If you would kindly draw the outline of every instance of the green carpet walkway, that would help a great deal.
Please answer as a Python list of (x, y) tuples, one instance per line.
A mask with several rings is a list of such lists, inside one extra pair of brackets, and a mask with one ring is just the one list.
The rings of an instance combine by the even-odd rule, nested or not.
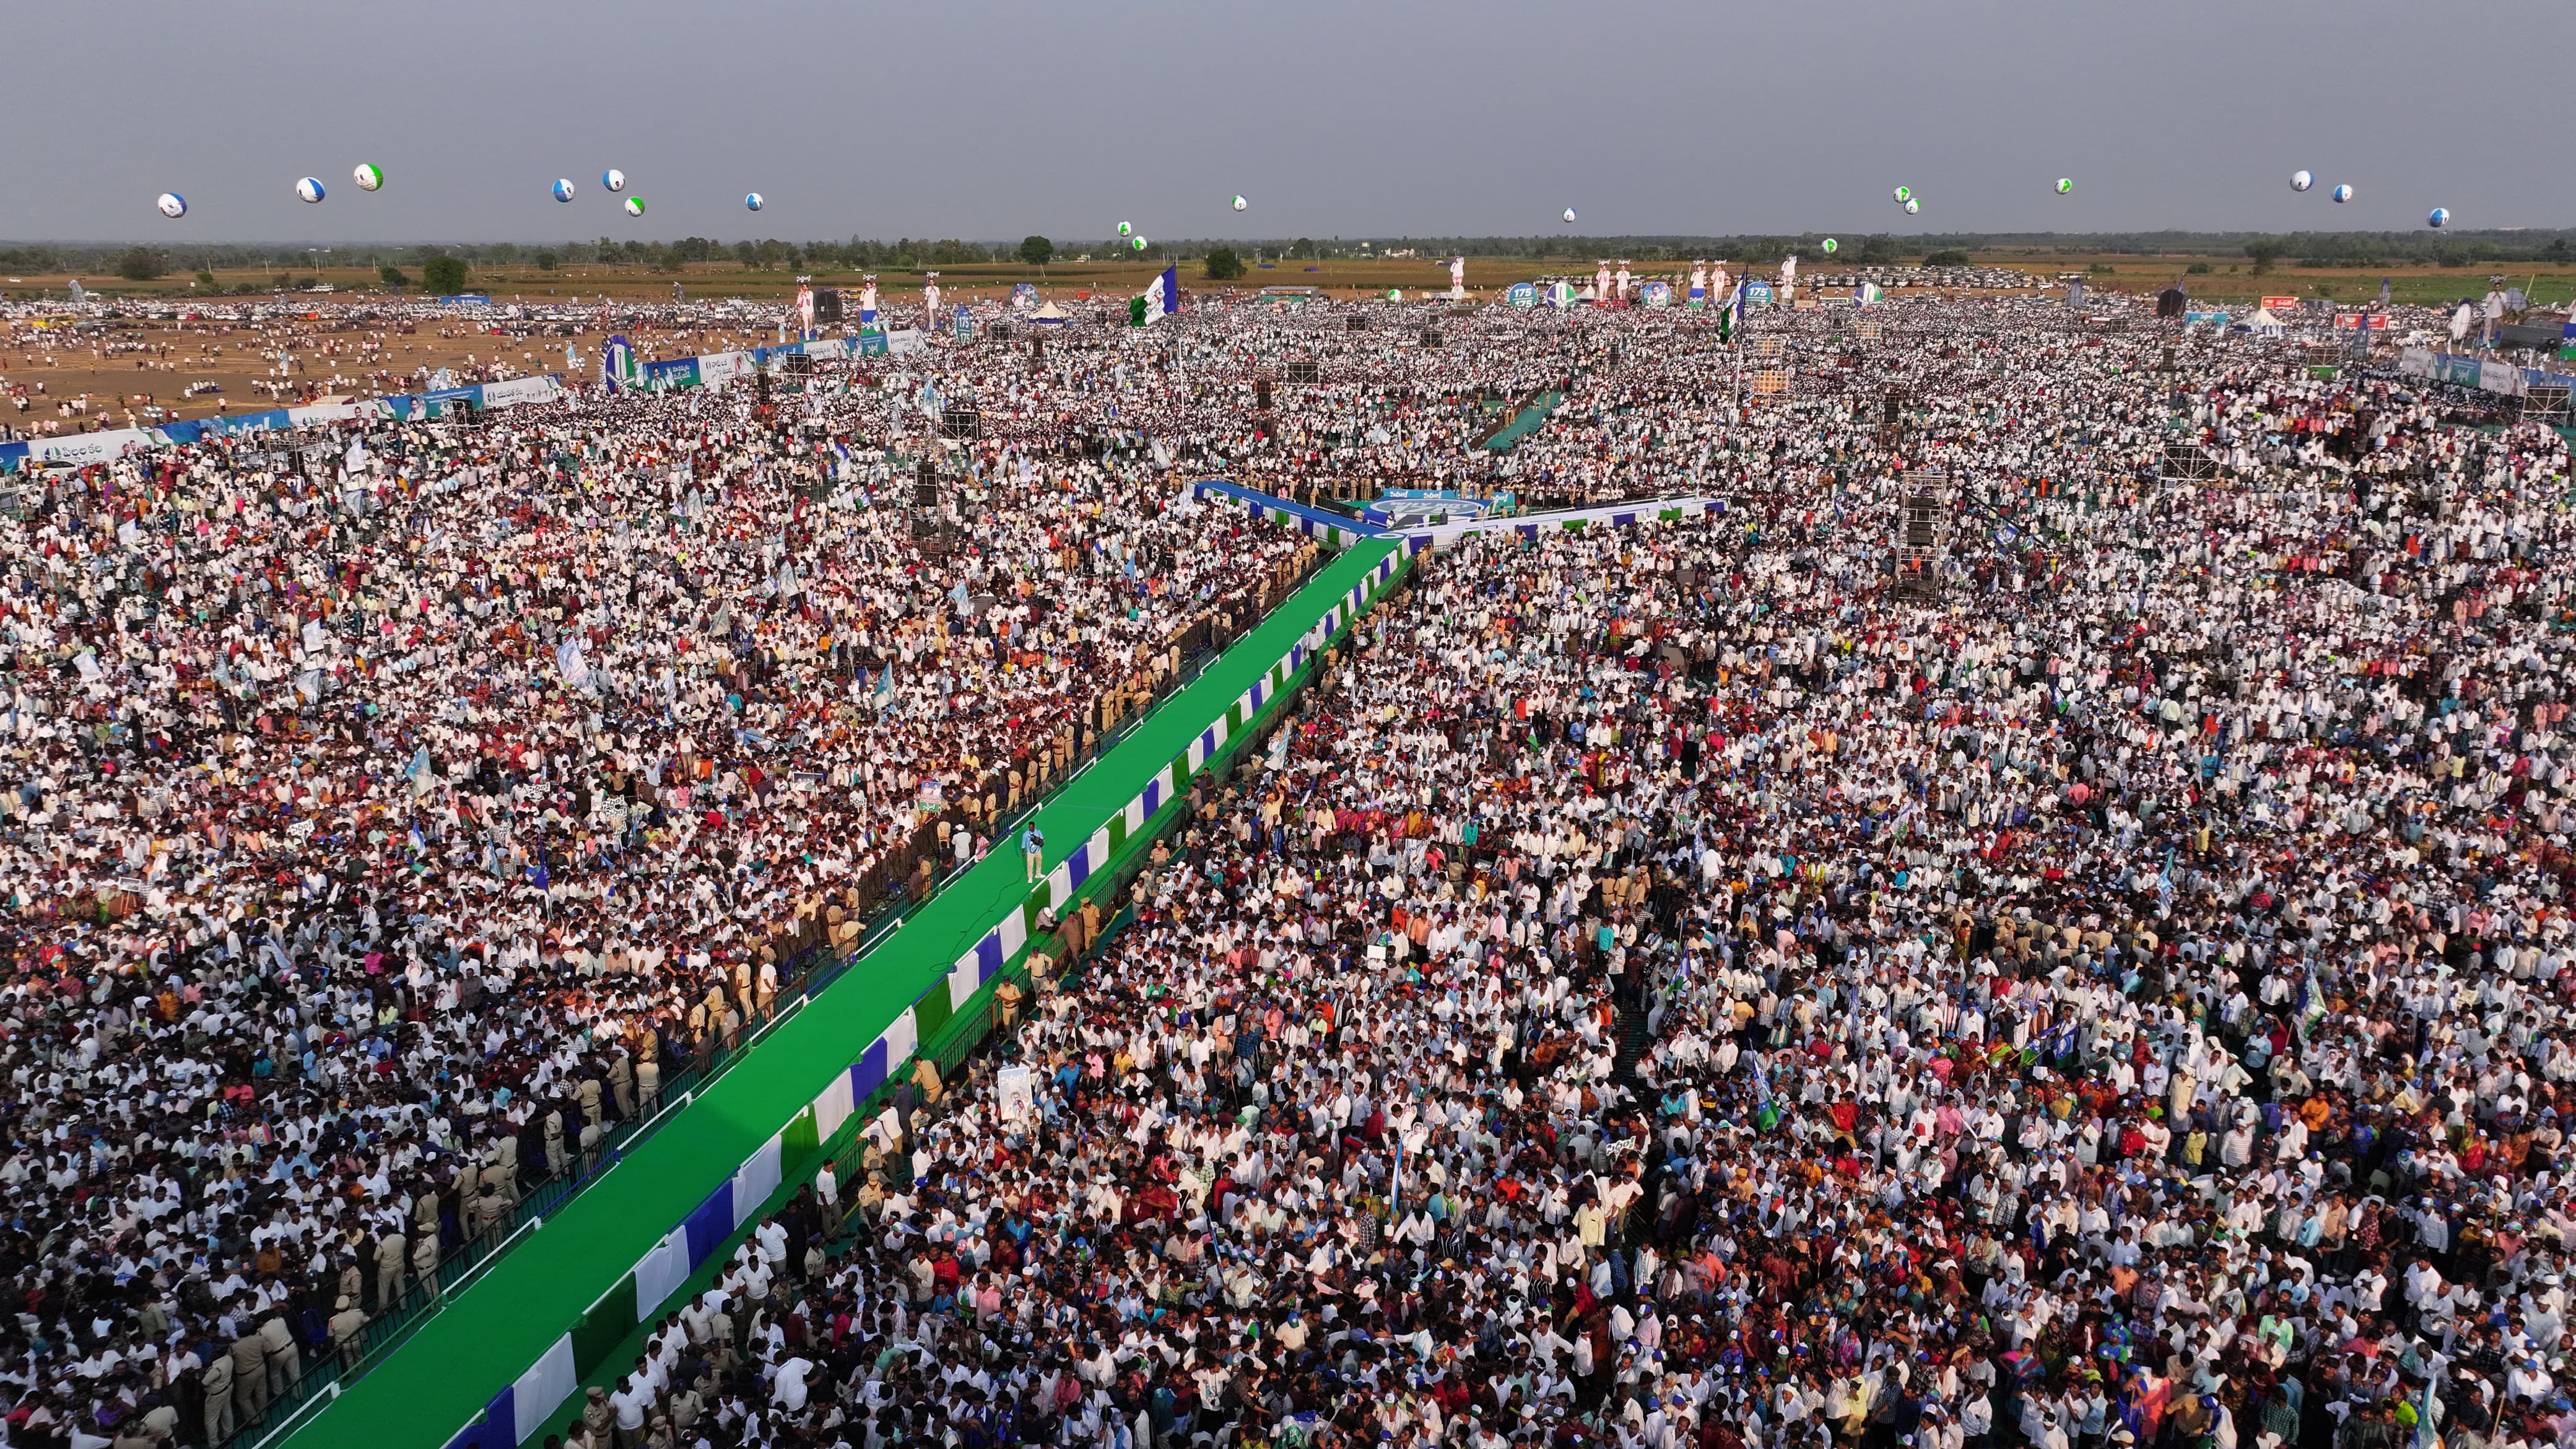
[[(749, 1156), (801, 1113), (904, 1011), (945, 979), (959, 957), (1029, 896), (1020, 853), (1005, 844), (935, 897), (860, 964), (823, 990), (637, 1149), (535, 1230), (374, 1370), (348, 1387), (285, 1441), (299, 1449), (446, 1445), (496, 1393), (528, 1370)], [(1398, 546), (1394, 540), (1364, 540), (1326, 564), (1308, 584), (1038, 811), (1051, 868), (1103, 827), (1276, 663), (1338, 602), (1344, 602)], [(552, 1415), (556, 1427), (575, 1410), (569, 1405)]]
[(1515, 414), (1510, 421), (1481, 445), (1488, 451), (1507, 452), (1521, 440), (1541, 427), (1564, 400), (1564, 393), (1549, 391), (1541, 394)]

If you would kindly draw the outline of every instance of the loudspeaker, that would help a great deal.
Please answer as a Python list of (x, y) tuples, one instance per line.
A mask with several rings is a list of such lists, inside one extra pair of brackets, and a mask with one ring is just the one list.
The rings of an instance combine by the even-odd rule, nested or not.
[(1256, 411), (1269, 412), (1272, 407), (1272, 384), (1268, 378), (1256, 379)]
[(840, 291), (832, 288), (817, 288), (814, 294), (814, 316), (817, 323), (840, 323), (843, 319), (843, 306)]

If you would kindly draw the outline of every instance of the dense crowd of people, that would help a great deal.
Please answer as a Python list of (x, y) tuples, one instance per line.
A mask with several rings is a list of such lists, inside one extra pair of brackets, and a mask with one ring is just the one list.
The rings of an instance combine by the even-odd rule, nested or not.
[[(938, 1097), (870, 1133), (752, 1237), (558, 1436), (583, 1448), (1387, 1442), (1503, 1445), (2382, 1448), (2428, 1433), (2510, 1447), (2561, 1437), (2568, 1027), (2567, 441), (2547, 427), (2464, 428), (2442, 396), (2033, 302), (1921, 301), (1887, 309), (1872, 341), (1836, 312), (1758, 317), (1793, 385), (1757, 399), (1705, 317), (1616, 311), (1445, 314), (1441, 340), (1265, 306), (1195, 310), (1142, 332), (870, 360), (781, 399), (586, 397), (458, 431), (378, 427), (292, 480), (248, 446), (171, 454), (65, 481), (12, 530), (11, 1020), (15, 1443), (219, 1442), (532, 1188), (651, 1102), (665, 1073), (761, 1016), (796, 959), (948, 860), (1152, 691), (1194, 618), (1247, 620), (1312, 561), (1302, 536), (1188, 506), (1179, 459), (1240, 479), (1713, 496), (1715, 515), (1621, 531), (1485, 535), (1423, 560), (1239, 776), (1207, 781), (1144, 875), (1045, 942), (1028, 1011)], [(1478, 446), (1496, 395), (1563, 397), (1508, 453)], [(958, 522), (914, 532), (912, 460), (938, 453)], [(1325, 379), (1253, 407), (1260, 384), (1311, 358)], [(945, 445), (934, 420), (971, 402), (984, 436)]]

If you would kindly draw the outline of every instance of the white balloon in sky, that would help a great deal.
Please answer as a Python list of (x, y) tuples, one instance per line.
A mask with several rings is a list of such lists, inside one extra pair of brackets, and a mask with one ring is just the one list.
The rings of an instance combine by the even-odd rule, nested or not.
[(612, 193), (622, 191), (626, 183), (626, 178), (621, 170), (612, 168), (602, 172), (602, 185)]
[(164, 193), (157, 200), (157, 208), (164, 217), (175, 219), (183, 217), (187, 210), (187, 204), (183, 197), (175, 193)]
[(2296, 192), (2304, 192), (2312, 188), (2314, 179), (2311, 172), (2304, 170), (2295, 171), (2290, 179), (2291, 188)]
[(309, 204), (318, 203), (324, 200), (326, 192), (322, 182), (317, 178), (308, 176), (300, 179), (296, 184), (296, 195), (303, 201)]

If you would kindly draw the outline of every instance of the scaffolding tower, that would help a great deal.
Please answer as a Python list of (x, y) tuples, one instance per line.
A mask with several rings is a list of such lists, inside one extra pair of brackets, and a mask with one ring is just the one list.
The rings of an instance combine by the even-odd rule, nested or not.
[(1947, 475), (1935, 469), (1912, 476), (1903, 502), (1895, 548), (1895, 584), (1900, 592), (1912, 596), (1931, 596), (1939, 592), (1941, 567), (1947, 555), (1956, 500), (1954, 487)]
[(2198, 441), (2170, 440), (2163, 447), (2159, 476), (2165, 482), (2204, 482), (2216, 478), (2219, 472), (2218, 461)]
[(944, 559), (954, 551), (957, 541), (956, 525), (949, 518), (937, 464), (925, 457), (916, 465), (914, 486), (912, 491), (909, 524), (915, 548), (927, 558)]

